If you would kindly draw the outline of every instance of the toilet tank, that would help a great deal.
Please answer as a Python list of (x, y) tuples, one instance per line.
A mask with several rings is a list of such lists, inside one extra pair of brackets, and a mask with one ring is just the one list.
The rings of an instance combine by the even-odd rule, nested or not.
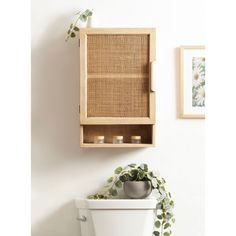
[(154, 212), (156, 205), (156, 199), (147, 199), (133, 200), (129, 199), (109, 200), (84, 200), (76, 199), (76, 206), (78, 210), (78, 219), (80, 220), (81, 228), (81, 236), (152, 236), (154, 221)]

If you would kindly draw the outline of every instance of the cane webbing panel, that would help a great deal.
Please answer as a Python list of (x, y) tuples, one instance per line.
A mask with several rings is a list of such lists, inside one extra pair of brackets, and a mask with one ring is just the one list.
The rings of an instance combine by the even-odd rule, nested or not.
[(113, 35), (105, 34), (103, 35), (87, 35), (87, 71), (88, 75), (87, 88), (87, 117), (149, 117), (149, 35)]
[(112, 143), (113, 140), (113, 136), (123, 136), (123, 142), (126, 143), (131, 143), (131, 136), (136, 135), (141, 136), (141, 141), (142, 143), (151, 144), (152, 142), (152, 125), (84, 125), (84, 138), (83, 142), (86, 143), (93, 143), (94, 141), (94, 136), (105, 136), (105, 143)]

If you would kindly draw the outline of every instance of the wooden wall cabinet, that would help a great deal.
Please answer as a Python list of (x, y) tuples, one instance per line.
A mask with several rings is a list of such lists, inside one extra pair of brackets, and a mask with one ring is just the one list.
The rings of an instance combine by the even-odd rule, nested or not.
[[(154, 69), (155, 53), (155, 29), (115, 29), (93, 28), (84, 28), (80, 30), (80, 147), (148, 147), (154, 145), (155, 105), (155, 93), (153, 73)], [(112, 144), (112, 136), (121, 135), (124, 137), (124, 144)], [(98, 135), (105, 136), (105, 144), (93, 144), (93, 138)], [(142, 139), (142, 144), (132, 144), (130, 139), (132, 135), (140, 135)]]

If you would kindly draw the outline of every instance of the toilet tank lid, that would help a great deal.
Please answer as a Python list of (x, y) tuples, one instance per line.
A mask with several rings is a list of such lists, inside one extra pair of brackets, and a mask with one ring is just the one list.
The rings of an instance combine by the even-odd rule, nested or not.
[(75, 202), (76, 204), (76, 208), (83, 209), (155, 209), (157, 204), (156, 199), (116, 199), (100, 200), (76, 199)]

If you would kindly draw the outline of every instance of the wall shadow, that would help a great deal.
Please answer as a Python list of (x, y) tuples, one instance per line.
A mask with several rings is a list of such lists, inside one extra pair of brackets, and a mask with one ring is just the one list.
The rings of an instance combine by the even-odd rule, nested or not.
[(79, 222), (76, 218), (77, 214), (74, 201), (71, 201), (64, 205), (63, 205), (55, 211), (41, 221), (36, 224), (37, 225), (32, 225), (32, 236), (54, 236), (52, 235), (59, 236), (81, 236), (81, 230)]
[(174, 50), (175, 58), (174, 56), (175, 60), (175, 83), (176, 91), (175, 89), (176, 95), (176, 117), (177, 119), (180, 118), (180, 50), (179, 48), (175, 48)]
[[(79, 48), (77, 39), (72, 39), (67, 43), (65, 42), (66, 28), (62, 29), (61, 25), (65, 25), (66, 17), (62, 17), (55, 21), (47, 30), (39, 45), (32, 49), (32, 167), (39, 168), (39, 166), (47, 168), (51, 165), (60, 165), (61, 161), (60, 158), (66, 159), (81, 158), (89, 157), (91, 161), (95, 158), (101, 158), (105, 161), (109, 161), (108, 157), (115, 156), (121, 157), (125, 154), (138, 151), (137, 149), (112, 149), (112, 154), (109, 149), (81, 149), (79, 146)], [(41, 153), (45, 150), (50, 150), (53, 154), (58, 153), (58, 155), (52, 155), (44, 162), (39, 163), (37, 153), (41, 148)], [(57, 32), (61, 33), (51, 37), (52, 32)], [(36, 148), (33, 147), (36, 142), (38, 144)]]
[[(57, 178), (60, 173), (74, 166), (81, 172), (76, 176), (74, 168), (73, 173), (77, 179), (78, 187), (84, 181), (82, 178), (88, 176), (88, 166), (94, 175), (94, 182), (96, 178), (97, 165), (102, 166), (113, 163), (115, 159), (120, 161), (126, 159), (128, 153), (140, 152), (140, 150), (134, 149), (81, 149), (79, 145), (79, 54), (78, 39), (72, 40), (66, 43), (65, 39), (67, 27), (64, 23), (68, 21), (69, 15), (57, 19), (46, 29), (44, 34), (38, 44), (32, 46), (32, 56), (31, 60), (32, 64), (32, 81), (31, 85), (32, 97), (32, 161), (32, 186), (34, 186), (39, 195), (44, 189), (43, 185), (38, 186), (38, 181), (48, 181), (48, 176), (53, 176), (53, 180)], [(50, 215), (37, 224), (32, 226), (32, 235), (35, 236), (78, 236), (78, 231), (75, 210), (73, 199), (70, 202), (60, 207)], [(33, 206), (43, 204), (43, 199), (42, 202), (33, 202)], [(66, 174), (63, 179), (66, 184), (70, 184), (67, 179)], [(77, 176), (83, 176), (80, 180)], [(91, 188), (91, 193), (95, 190)], [(46, 200), (46, 204), (50, 204)]]

